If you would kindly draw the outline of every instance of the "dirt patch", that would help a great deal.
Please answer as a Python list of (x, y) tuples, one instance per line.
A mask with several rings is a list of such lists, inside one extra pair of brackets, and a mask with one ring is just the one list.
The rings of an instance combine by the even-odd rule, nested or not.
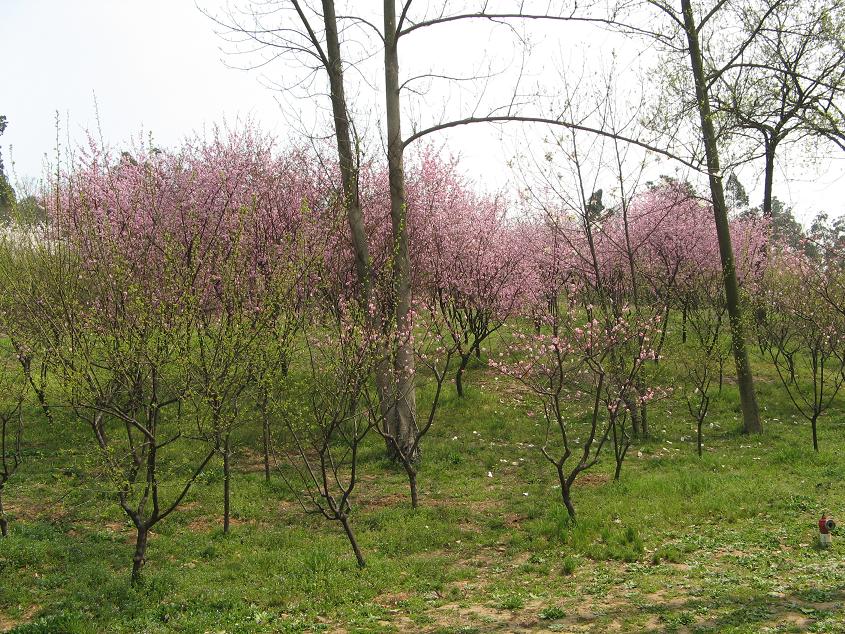
[(0, 632), (8, 632), (13, 628), (21, 624), (21, 622), (6, 617), (2, 614), (0, 614)]
[(543, 604), (539, 601), (530, 601), (520, 610), (512, 611), (485, 605), (477, 605), (463, 606), (457, 603), (451, 603), (441, 606), (430, 613), (437, 621), (437, 625), (424, 631), (437, 631), (444, 627), (457, 627), (474, 626), (485, 632), (519, 633), (524, 632), (540, 633), (585, 631), (591, 627), (592, 614), (579, 613), (553, 621), (543, 621), (538, 617)]
[(748, 551), (744, 551), (736, 549), (718, 548), (712, 551), (712, 555), (716, 557), (728, 557), (739, 558), (748, 556), (750, 554)]
[[(263, 453), (248, 447), (244, 447), (239, 449), (235, 458), (235, 471), (242, 473), (249, 473), (264, 472), (265, 468)], [(271, 470), (273, 465), (271, 458)]]
[[(134, 532), (134, 526), (126, 521), (119, 521), (114, 520), (110, 521), (89, 521), (75, 522), (76, 526), (88, 529), (104, 529), (109, 532), (114, 533)], [(73, 528), (65, 533), (70, 536), (78, 536), (79, 532)]]
[(395, 607), (399, 604), (410, 599), (412, 595), (406, 592), (400, 592), (398, 593), (391, 593), (379, 596), (374, 600), (377, 604), (388, 608)]
[(0, 612), (0, 632), (7, 632), (18, 626), (30, 622), (40, 610), (41, 606), (37, 605), (33, 605), (26, 610), (21, 617), (17, 619), (13, 619)]
[[(204, 515), (195, 517), (187, 524), (187, 528), (190, 532), (197, 533), (207, 533), (223, 526), (223, 520), (221, 515)], [(258, 526), (267, 524), (254, 519), (242, 519), (234, 517), (230, 517), (229, 522), (231, 529), (241, 526)]]
[(3, 503), (7, 514), (13, 521), (40, 521), (45, 520), (58, 522), (66, 519), (68, 514), (63, 505), (59, 502), (50, 500), (27, 498), (23, 498), (16, 496), (4, 497)]
[(803, 631), (809, 631), (808, 629), (812, 622), (812, 620), (807, 615), (790, 612), (788, 613), (778, 615), (777, 619), (771, 622), (771, 625), (777, 625), (785, 623), (798, 627)]
[(610, 475), (599, 473), (588, 473), (579, 476), (576, 480), (574, 486), (598, 486), (606, 483), (610, 481)]
[(220, 519), (218, 517), (206, 516), (199, 516), (192, 519), (187, 525), (188, 531), (192, 533), (202, 533), (209, 532), (215, 528), (220, 523)]
[(410, 506), (410, 498), (409, 494), (401, 494), (396, 493), (392, 494), (386, 494), (373, 497), (362, 497), (358, 498), (358, 502), (361, 507), (368, 510), (375, 510), (387, 508), (399, 507), (405, 505)]
[(111, 532), (122, 532), (127, 530), (128, 526), (126, 522), (110, 521), (112, 522), (105, 522), (102, 526)]
[[(667, 591), (662, 589), (655, 592), (643, 596), (650, 603), (654, 605), (659, 605), (672, 608), (679, 608), (685, 605), (688, 601), (688, 597), (684, 596), (679, 596), (667, 597)], [(616, 607), (627, 607), (628, 604), (621, 599)]]

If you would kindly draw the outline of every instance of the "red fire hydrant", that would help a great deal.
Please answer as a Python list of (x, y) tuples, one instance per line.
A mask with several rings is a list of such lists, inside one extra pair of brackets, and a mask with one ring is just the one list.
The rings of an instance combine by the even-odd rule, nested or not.
[(827, 518), (825, 514), (823, 514), (818, 522), (819, 530), (819, 545), (823, 548), (828, 548), (831, 544), (831, 536), (830, 532), (836, 527), (835, 521), (831, 518)]

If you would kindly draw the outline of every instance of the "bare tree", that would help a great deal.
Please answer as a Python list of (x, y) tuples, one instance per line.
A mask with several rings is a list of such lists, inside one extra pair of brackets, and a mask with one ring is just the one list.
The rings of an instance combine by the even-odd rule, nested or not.
[[(104, 266), (86, 266), (69, 240), (54, 234), (47, 238), (32, 236), (9, 243), (0, 272), (9, 301), (27, 307), (25, 327), (46, 349), (51, 368), (50, 401), (70, 409), (77, 420), (87, 425), (101, 459), (100, 474), (136, 530), (131, 580), (138, 583), (145, 561), (150, 530), (177, 510), (215, 451), (192, 451), (192, 446), (175, 453), (175, 448), (186, 444), (180, 406), (187, 389), (184, 362), (189, 341), (190, 318), (179, 301), (155, 302), (139, 284), (131, 284), (124, 251), (105, 240), (92, 242), (100, 262), (110, 262)], [(167, 467), (184, 476), (181, 482), (161, 483), (161, 471)], [(160, 287), (176, 282), (166, 274), (155, 282)], [(25, 329), (17, 323), (17, 332)]]
[(686, 353), (682, 357), (687, 379), (684, 388), (684, 394), (688, 409), (696, 424), (697, 454), (701, 457), (703, 449), (703, 426), (708, 413), (713, 395), (714, 381), (718, 386), (719, 393), (722, 388), (723, 366), (730, 353), (725, 342), (724, 333), (726, 307), (720, 281), (711, 277), (707, 272), (699, 272), (684, 291), (684, 305), (686, 309)]
[(351, 498), (359, 479), (359, 448), (370, 430), (380, 424), (378, 408), (368, 407), (378, 397), (369, 393), (371, 379), (380, 355), (379, 332), (370, 328), (374, 321), (365, 315), (369, 309), (354, 301), (340, 303), (326, 311), (325, 319), (306, 328), (304, 336), (307, 355), (306, 379), (302, 404), (286, 408), (281, 412), (290, 440), (290, 450), (283, 454), (284, 465), (280, 465), (279, 473), (306, 513), (322, 515), (326, 520), (340, 522), (360, 568), (365, 566), (365, 560), (351, 525)]
[[(663, 48), (666, 60), (677, 64), (678, 73), (672, 75), (672, 81), (679, 85), (675, 93), (681, 97), (681, 111), (659, 119), (664, 127), (674, 143), (682, 142), (677, 121), (686, 120), (686, 115), (693, 114), (699, 123), (690, 134), (692, 162), (703, 162), (708, 179), (719, 247), (728, 314), (731, 327), (732, 345), (743, 416), (743, 427), (746, 432), (760, 432), (762, 428), (746, 342), (745, 323), (733, 249), (729, 229), (720, 143), (725, 141), (718, 128), (711, 95), (712, 83), (702, 43), (706, 42), (711, 48), (718, 45), (710, 39), (724, 32), (716, 27), (720, 19), (724, 17), (730, 4), (722, 0), (702, 8), (695, 6), (694, 0), (680, 0), (680, 7), (669, 0), (648, 0), (636, 6), (638, 10), (651, 9), (666, 21), (649, 27), (650, 37)], [(773, 0), (771, 9), (759, 14), (742, 37), (735, 42), (720, 42), (725, 49), (726, 64), (734, 63), (750, 47), (767, 23), (779, 0)]]
[(837, 132), (841, 118), (840, 104), (845, 90), (845, 48), (842, 44), (841, 27), (845, 18), (845, 4), (839, 0), (764, 0), (753, 7), (741, 4), (731, 17), (743, 36), (750, 37), (749, 44), (739, 57), (713, 37), (703, 43), (709, 89), (715, 114), (723, 118), (720, 134), (733, 143), (748, 146), (746, 160), (762, 158), (764, 179), (762, 211), (764, 217), (772, 217), (773, 184), (776, 161), (782, 147), (806, 141), (830, 140), (844, 147)]
[(845, 354), (842, 347), (845, 342), (845, 321), (832, 302), (825, 301), (825, 296), (830, 297), (829, 291), (842, 277), (841, 265), (806, 258), (799, 254), (786, 252), (774, 255), (757, 300), (765, 307), (767, 318), (761, 325), (761, 335), (782, 384), (797, 412), (811, 424), (813, 448), (818, 451), (818, 419), (829, 409), (845, 382)]

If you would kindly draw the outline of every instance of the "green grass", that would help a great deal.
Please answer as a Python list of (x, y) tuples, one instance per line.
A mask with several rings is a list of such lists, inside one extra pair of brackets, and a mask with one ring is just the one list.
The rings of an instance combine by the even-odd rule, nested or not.
[[(115, 503), (93, 475), (91, 442), (82, 427), (62, 418), (59, 430), (42, 427), (29, 431), (26, 461), (5, 492), (12, 533), (0, 543), (0, 628), (20, 632), (215, 632), (424, 631), (437, 632), (578, 631), (797, 632), (845, 632), (845, 537), (835, 535), (831, 550), (815, 549), (816, 521), (823, 510), (845, 518), (843, 411), (838, 408), (820, 422), (820, 453), (813, 453), (808, 426), (796, 418), (770, 367), (760, 357), (754, 361), (766, 432), (757, 438), (740, 435), (737, 394), (729, 380), (705, 427), (705, 456), (696, 457), (693, 427), (679, 393), (650, 407), (652, 437), (633, 446), (619, 482), (613, 482), (610, 454), (573, 488), (579, 523), (570, 522), (561, 504), (555, 474), (535, 448), (540, 439), (535, 403), (514, 400), (512, 388), (478, 364), (466, 376), (467, 396), (459, 400), (449, 386), (435, 427), (424, 443), (420, 483), (421, 509), (411, 510), (403, 473), (383, 460), (382, 443), (372, 436), (364, 452), (352, 521), (369, 566), (359, 571), (339, 526), (302, 513), (280, 481), (265, 484), (259, 465), (241, 454), (233, 492), (234, 527), (227, 537), (221, 533), (219, 464), (198, 482), (182, 508), (158, 526), (151, 538), (143, 583), (135, 589), (128, 584), (133, 531)], [(428, 387), (421, 389), (421, 404), (431, 397)]]

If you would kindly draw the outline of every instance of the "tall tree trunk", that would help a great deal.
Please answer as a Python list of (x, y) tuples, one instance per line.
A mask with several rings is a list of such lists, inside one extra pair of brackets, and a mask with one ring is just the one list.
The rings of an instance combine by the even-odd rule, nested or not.
[[(345, 93), (342, 58), (339, 41), (334, 0), (322, 0), (326, 37), (327, 73), (329, 77), (332, 109), (345, 206), (355, 258), (356, 275), (361, 293), (368, 306), (378, 306), (373, 284), (369, 247), (359, 198), (357, 157), (352, 140), (352, 132)], [(383, 360), (376, 366), (376, 384), (383, 418), (388, 429), (395, 428), (396, 411), (392, 404), (392, 372), (389, 362)]]
[[(409, 256), (407, 214), (401, 124), (397, 26), (395, 0), (384, 0), (384, 33), (385, 43), (384, 54), (387, 133), (387, 151), (390, 191), (392, 233), (394, 250), (393, 276), (395, 311), (395, 322), (398, 338), (395, 354), (394, 377), (397, 398), (393, 433), (403, 451), (409, 452), (417, 435), (415, 389), (415, 362), (412, 336), (410, 263)], [(414, 455), (411, 459), (416, 460), (418, 456)]]
[(692, 71), (694, 80), (709, 175), (710, 186), (722, 266), (726, 297), (732, 335), (732, 346), (740, 395), (745, 433), (761, 432), (762, 428), (745, 339), (738, 284), (729, 228), (716, 135), (713, 123), (698, 31), (690, 0), (681, 0)]
[(330, 84), (330, 94), (345, 206), (355, 258), (356, 273), (366, 298), (371, 298), (371, 278), (369, 250), (359, 198), (356, 154), (353, 148), (351, 129), (345, 93), (342, 60), (339, 42), (335, 9), (333, 0), (323, 0), (324, 20), (326, 35), (327, 72)]

